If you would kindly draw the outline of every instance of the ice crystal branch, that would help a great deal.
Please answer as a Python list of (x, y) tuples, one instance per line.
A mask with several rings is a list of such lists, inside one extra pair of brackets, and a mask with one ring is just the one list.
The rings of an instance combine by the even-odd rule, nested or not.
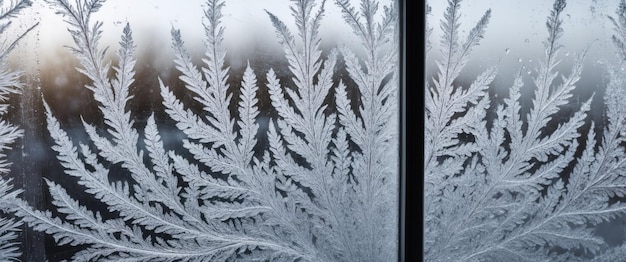
[[(360, 61), (349, 48), (343, 47), (341, 52), (345, 59), (347, 71), (356, 84), (361, 95), (360, 103), (355, 109), (351, 105), (351, 99), (347, 95), (346, 86), (340, 82), (336, 95), (336, 101), (341, 128), (337, 135), (337, 139), (346, 139), (356, 144), (360, 150), (347, 155), (351, 158), (352, 180), (350, 192), (355, 195), (348, 197), (355, 202), (350, 204), (352, 209), (363, 210), (364, 214), (381, 212), (389, 215), (362, 217), (363, 223), (354, 231), (350, 252), (358, 253), (357, 257), (368, 257), (373, 260), (392, 259), (397, 255), (391, 250), (398, 240), (392, 238), (397, 232), (393, 225), (397, 224), (397, 210), (388, 206), (398, 197), (394, 192), (398, 182), (393, 175), (397, 167), (397, 140), (398, 122), (394, 117), (397, 113), (398, 68), (397, 63), (398, 51), (394, 40), (394, 31), (397, 24), (397, 7), (395, 3), (385, 8), (381, 22), (375, 23), (373, 18), (376, 13), (378, 4), (376, 1), (361, 1), (361, 15), (345, 1), (335, 1), (342, 11), (345, 20), (356, 31), (360, 28), (369, 28), (360, 37), (363, 47), (368, 55)], [(348, 153), (342, 153), (341, 142), (337, 140), (335, 156)], [(341, 166), (341, 162), (335, 162), (334, 166)], [(388, 163), (382, 166), (375, 163)], [(376, 238), (375, 235), (388, 237)], [(357, 239), (366, 239), (358, 242)]]

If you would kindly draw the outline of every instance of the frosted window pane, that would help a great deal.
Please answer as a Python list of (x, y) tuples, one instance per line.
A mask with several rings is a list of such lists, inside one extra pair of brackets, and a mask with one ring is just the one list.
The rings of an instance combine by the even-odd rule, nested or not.
[(624, 119), (625, 107), (624, 62), (626, 58), (626, 1), (454, 1), (430, 1), (427, 10), (424, 171), (424, 256), (426, 261), (621, 261), (624, 255), (624, 216), (626, 184), (624, 178)]
[(390, 0), (284, 1), (209, 0), (182, 1), (64, 0), (36, 1), (9, 1), (0, 12), (0, 30), (7, 41), (0, 48), (0, 116), (0, 147), (6, 155), (0, 155), (0, 260), (46, 261), (397, 261), (399, 256), (399, 28), (398, 2)]

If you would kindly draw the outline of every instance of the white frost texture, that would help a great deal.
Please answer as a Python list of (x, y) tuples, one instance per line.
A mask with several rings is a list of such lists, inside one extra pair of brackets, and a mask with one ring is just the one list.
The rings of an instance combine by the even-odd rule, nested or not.
[[(608, 82), (590, 95), (581, 95), (580, 90), (585, 60), (594, 43), (588, 39), (587, 46), (572, 56), (572, 62), (566, 67), (560, 65), (570, 52), (563, 51), (563, 23), (568, 5), (565, 0), (554, 0), (550, 10), (544, 10), (547, 17), (543, 33), (543, 56), (537, 57), (528, 73), (518, 65), (510, 86), (498, 87), (503, 93), (495, 90), (495, 79), (501, 69), (497, 65), (482, 68), (469, 79), (460, 77), (487, 30), (492, 13), (489, 8), (467, 33), (461, 32), (461, 1), (449, 0), (440, 24), (442, 33), (441, 42), (426, 41), (426, 55), (438, 43), (441, 54), (425, 82), (424, 199), (424, 261), (625, 261), (626, 247), (617, 241), (610, 241), (597, 229), (602, 225), (620, 225), (626, 212), (626, 100), (626, 83), (622, 64), (626, 59), (626, 1), (621, 1), (614, 15), (601, 17), (614, 29), (611, 40), (620, 55), (619, 63), (604, 66)], [(599, 106), (592, 110), (602, 111), (598, 118), (591, 118), (592, 104), (595, 100)], [(427, 40), (433, 31), (431, 22), (426, 29)], [(612, 230), (620, 230), (622, 236), (626, 235), (623, 226)]]
[(0, 150), (0, 261), (19, 261), (21, 253), (17, 240), (18, 236), (17, 233), (22, 225), (22, 220), (9, 214), (13, 205), (17, 200), (18, 195), (22, 190), (13, 190), (12, 179), (6, 176), (10, 170), (10, 164), (7, 159), (6, 151), (11, 150), (12, 145), (18, 138), (22, 136), (23, 131), (8, 121), (10, 117), (9, 112), (10, 110), (7, 101), (15, 94), (19, 94), (24, 85), (20, 78), (22, 76), (22, 72), (9, 67), (7, 60), (8, 55), (14, 48), (19, 40), (34, 28), (20, 29), (17, 38), (7, 41), (10, 30), (15, 30), (11, 24), (11, 20), (19, 15), (21, 10), (30, 6), (31, 2), (27, 0), (20, 0), (7, 3), (0, 2), (0, 35), (4, 39), (2, 44), (0, 44)]
[[(223, 8), (230, 1), (208, 0), (199, 8), (203, 8), (204, 55), (197, 59), (183, 41), (184, 31), (171, 28), (171, 47), (177, 78), (159, 78), (152, 88), (159, 97), (164, 112), (151, 112), (145, 121), (137, 121), (134, 89), (137, 84), (137, 45), (133, 38), (132, 24), (126, 24), (114, 53), (101, 43), (104, 22), (95, 20), (98, 10), (107, 3), (102, 0), (45, 0), (63, 18), (74, 42), (68, 49), (80, 65), (74, 69), (89, 81), (80, 83), (97, 107), (101, 119), (81, 118), (86, 140), (74, 137), (55, 114), (55, 106), (44, 97), (45, 131), (66, 179), (59, 181), (43, 176), (50, 204), (43, 210), (24, 200), (4, 182), (0, 183), (0, 207), (24, 222), (25, 226), (45, 234), (59, 247), (72, 247), (71, 261), (398, 261), (399, 99), (398, 4), (392, 1), (384, 4), (374, 0), (351, 1), (345, 0), (322, 1), (312, 0), (285, 1), (291, 13), (282, 17), (266, 10), (266, 18), (274, 27), (276, 44), (282, 46), (281, 67), (265, 69), (248, 64), (242, 74), (235, 74), (227, 63), (229, 54), (224, 46)], [(342, 22), (349, 26), (356, 42), (325, 47), (319, 32), (329, 4), (341, 11)], [(20, 85), (14, 73), (3, 69), (0, 73), (0, 98)], [(563, 128), (565, 142), (556, 137), (545, 140), (555, 151), (568, 145), (573, 134), (567, 133), (579, 125), (576, 117), (571, 125)], [(20, 133), (12, 126), (0, 121), (1, 147), (13, 141)], [(15, 238), (13, 232), (21, 223), (0, 219), (0, 240)], [(175, 128), (182, 134), (175, 147), (166, 143), (161, 130)], [(6, 244), (0, 243), (0, 255), (19, 257), (19, 245)], [(67, 188), (68, 181), (75, 181), (76, 185)]]

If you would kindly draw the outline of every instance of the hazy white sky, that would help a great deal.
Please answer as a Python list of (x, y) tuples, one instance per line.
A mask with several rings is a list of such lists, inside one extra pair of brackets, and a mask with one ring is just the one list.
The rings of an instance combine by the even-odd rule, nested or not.
[[(124, 26), (128, 21), (133, 31), (133, 36), (139, 49), (146, 48), (159, 48), (168, 53), (171, 41), (170, 32), (172, 26), (181, 30), (182, 36), (189, 48), (201, 47), (204, 32), (202, 25), (206, 0), (108, 0), (93, 18), (104, 22), (102, 43), (110, 45), (110, 50), (115, 50)], [(250, 44), (263, 39), (269, 43), (277, 44), (273, 27), (265, 10), (269, 11), (281, 18), (291, 29), (295, 30), (289, 8), (291, 0), (227, 0), (223, 12), (223, 24), (227, 29), (225, 33), (225, 42), (231, 48), (245, 48)], [(16, 20), (13, 26), (18, 26), (25, 29), (29, 25), (39, 22), (39, 26), (20, 45), (13, 56), (19, 56), (22, 61), (25, 55), (46, 56), (57, 53), (65, 45), (73, 45), (71, 38), (60, 15), (56, 14), (49, 4), (41, 0), (36, 0), (32, 7), (24, 11), (22, 15)], [(325, 18), (322, 23), (321, 33), (325, 36), (339, 37), (349, 41), (355, 41), (350, 30), (341, 17), (340, 12), (334, 1), (328, 0), (325, 5), (326, 13)], [(353, 0), (353, 5), (358, 8), (359, 0)], [(391, 1), (381, 1), (381, 13), (382, 5)]]

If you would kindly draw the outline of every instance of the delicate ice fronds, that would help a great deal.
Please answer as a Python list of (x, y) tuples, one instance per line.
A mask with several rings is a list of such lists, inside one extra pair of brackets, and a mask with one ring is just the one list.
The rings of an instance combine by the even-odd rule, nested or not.
[[(21, 219), (15, 219), (10, 215), (10, 210), (14, 207), (17, 197), (21, 190), (14, 190), (10, 180), (4, 176), (10, 171), (10, 164), (6, 158), (6, 151), (11, 149), (11, 144), (15, 142), (23, 133), (18, 127), (2, 119), (0, 122), (0, 212), (2, 216), (0, 219), (0, 261), (17, 261), (21, 253), (18, 243), (16, 241), (18, 232), (23, 223)], [(13, 0), (6, 3), (0, 1), (0, 33), (5, 39), (0, 46), (0, 117), (5, 117), (9, 109), (7, 102), (11, 94), (19, 94), (24, 87), (19, 77), (23, 74), (19, 71), (10, 69), (6, 61), (8, 55), (22, 38), (38, 24), (36, 24), (28, 28), (15, 39), (8, 41), (6, 39), (6, 30), (11, 24), (10, 19), (15, 17), (24, 9), (31, 5), (31, 1), (25, 0)]]
[[(4, 34), (6, 29), (10, 26), (11, 22), (9, 19), (17, 16), (20, 11), (32, 5), (31, 0), (11, 0), (9, 3), (0, 2), (0, 34)], [(0, 53), (0, 60), (4, 62), (9, 52), (15, 47), (19, 40), (23, 38), (26, 34), (35, 28), (39, 24), (37, 23), (28, 28), (22, 33), (14, 40), (7, 43), (6, 40), (3, 41)]]
[[(555, 116), (563, 113), (562, 107), (572, 102), (573, 92), (582, 74), (583, 63), (588, 47), (576, 56), (570, 72), (561, 76), (561, 81), (555, 81), (561, 73), (555, 69), (559, 62), (560, 38), (563, 34), (561, 15), (566, 5), (565, 1), (556, 0), (547, 20), (548, 37), (544, 43), (545, 54), (531, 79), (534, 85), (534, 97), (527, 115), (523, 115), (521, 93), (525, 85), (519, 72), (515, 78), (507, 99), (492, 102), (495, 106), (489, 107), (486, 91), (491, 80), (485, 78), (491, 69), (478, 76), (468, 89), (452, 86), (460, 69), (456, 66), (465, 64), (463, 47), (472, 47), (472, 33), (482, 35), (483, 18), (472, 31), (466, 45), (456, 44), (457, 40), (459, 1), (450, 1), (442, 22), (444, 37), (442, 44), (443, 62), (438, 62), (440, 72), (433, 80), (426, 97), (425, 198), (425, 261), (472, 261), (476, 260), (513, 261), (567, 260), (576, 258), (576, 254), (596, 255), (607, 246), (602, 238), (594, 234), (592, 226), (624, 214), (625, 209), (622, 202), (609, 204), (612, 197), (626, 195), (624, 178), (619, 174), (625, 163), (622, 133), (624, 102), (618, 99), (623, 91), (623, 80), (614, 69), (610, 69), (611, 81), (606, 90), (607, 120), (599, 147), (593, 125), (589, 128), (585, 138), (581, 135), (590, 107), (592, 98), (581, 103), (578, 110), (566, 118)], [(611, 18), (619, 33), (625, 28), (624, 9), (626, 5), (623, 0), (618, 11), (619, 20)], [(623, 49), (623, 34), (613, 38), (616, 45)], [(477, 90), (476, 98), (468, 100), (460, 99), (471, 92)], [(487, 109), (496, 111), (493, 118), (486, 118)], [(457, 123), (464, 123), (455, 130)]]
[(617, 10), (617, 19), (611, 16), (608, 17), (614, 26), (615, 33), (617, 34), (612, 36), (612, 40), (617, 48), (618, 51), (622, 59), (622, 61), (626, 60), (626, 43), (625, 45), (626, 37), (626, 2), (621, 0)]
[[(0, 217), (0, 260), (5, 261), (17, 260), (21, 254), (17, 240), (17, 233), (23, 223), (21, 219), (12, 219), (7, 216)], [(16, 200), (20, 190), (12, 190), (11, 179), (0, 179), (0, 209), (4, 212), (8, 212), (9, 208), (13, 205)], [(2, 162), (6, 163), (5, 158)]]
[[(129, 24), (123, 29), (115, 66), (104, 61), (106, 49), (99, 46), (101, 22), (89, 20), (104, 1), (83, 1), (49, 0), (60, 14), (64, 15), (75, 44), (72, 50), (82, 64), (78, 70), (92, 81), (85, 87), (92, 91), (106, 126), (101, 127), (82, 121), (90, 143), (76, 146), (45, 103), (47, 128), (55, 144), (53, 148), (66, 174), (77, 178), (87, 194), (108, 207), (97, 212), (81, 204), (59, 184), (46, 180), (56, 212), (36, 210), (20, 200), (14, 209), (29, 225), (52, 236), (59, 245), (84, 245), (88, 247), (73, 255), (73, 260), (124, 261), (229, 261), (237, 260), (274, 261), (368, 261), (395, 260), (397, 256), (397, 129), (398, 51), (395, 42), (398, 21), (396, 4), (384, 7), (381, 21), (374, 19), (378, 10), (378, 1), (362, 0), (360, 12), (356, 13), (346, 1), (338, 1), (346, 19), (354, 16), (353, 27), (365, 29), (358, 35), (368, 56), (358, 57), (348, 48), (340, 49), (348, 64), (349, 77), (356, 83), (361, 98), (352, 102), (342, 81), (338, 87), (334, 80), (338, 56), (337, 49), (323, 55), (318, 28), (325, 12), (324, 0), (318, 9), (314, 1), (294, 1), (290, 10), (298, 32), (292, 33), (280, 18), (268, 12), (284, 50), (294, 85), (285, 87), (272, 69), (266, 74), (271, 103), (279, 117), (270, 121), (267, 133), (259, 132), (259, 78), (249, 63), (243, 73), (239, 90), (233, 92), (227, 80), (231, 78), (223, 43), (222, 9), (226, 1), (208, 0), (204, 14), (205, 52), (201, 65), (194, 65), (178, 29), (171, 30), (175, 67), (181, 72), (179, 79), (203, 109), (199, 110), (187, 104), (159, 79), (159, 86), (166, 112), (186, 137), (181, 143), (184, 152), (170, 151), (164, 146), (154, 114), (149, 116), (144, 127), (137, 127), (127, 106), (132, 99), (129, 89), (134, 82), (135, 46)], [(111, 171), (120, 167), (121, 182), (109, 179)], [(267, 148), (257, 145), (259, 136), (267, 136)], [(335, 89), (338, 109), (330, 108)]]
[[(346, 251), (354, 257), (366, 258), (371, 261), (384, 260), (395, 260), (397, 255), (393, 248), (397, 245), (397, 230), (393, 225), (398, 224), (397, 209), (392, 205), (397, 199), (397, 179), (394, 175), (397, 164), (397, 128), (399, 124), (397, 120), (398, 66), (398, 50), (394, 40), (397, 21), (397, 2), (385, 7), (381, 22), (376, 22), (374, 18), (378, 10), (378, 1), (363, 0), (361, 4), (360, 12), (356, 12), (347, 1), (336, 1), (342, 12), (344, 19), (357, 34), (367, 55), (364, 59), (358, 59), (352, 51), (344, 47), (339, 50), (346, 60), (346, 68), (350, 77), (357, 85), (361, 98), (354, 109), (342, 83), (337, 87), (336, 100), (339, 121), (341, 126), (333, 141), (336, 147), (333, 151), (335, 171), (334, 179), (349, 180), (349, 188), (327, 186), (336, 197), (343, 198), (344, 206), (330, 205), (335, 210), (353, 210), (343, 218), (337, 220), (338, 226), (347, 228), (344, 238), (336, 241), (349, 243)], [(345, 149), (347, 141), (351, 141), (360, 149), (356, 152), (350, 153)], [(358, 225), (349, 225), (349, 221), (364, 221)], [(372, 213), (387, 214), (376, 216), (367, 216)], [(375, 163), (387, 163), (382, 165)]]
[[(468, 60), (472, 47), (478, 44), (484, 33), (490, 16), (490, 10), (486, 11), (484, 15), (470, 32), (465, 43), (459, 43), (459, 17), (460, 1), (448, 1), (448, 6), (441, 24), (443, 31), (443, 38), (441, 44), (441, 50), (443, 57), (443, 61), (436, 61), (439, 71), (436, 79), (432, 80), (432, 85), (428, 83), (425, 98), (425, 108), (426, 114), (424, 155), (425, 182), (440, 185), (439, 179), (452, 176), (462, 169), (463, 159), (477, 151), (476, 145), (459, 140), (458, 137), (465, 132), (465, 128), (473, 126), (489, 103), (487, 89), (495, 77), (497, 71), (495, 67), (489, 68), (476, 78), (469, 88), (460, 86), (454, 86), (453, 82), (458, 76)], [(460, 117), (452, 117), (460, 113), (464, 115)], [(430, 187), (425, 188), (428, 196)], [(439, 165), (442, 160), (444, 165)], [(430, 174), (441, 174), (436, 176)]]

